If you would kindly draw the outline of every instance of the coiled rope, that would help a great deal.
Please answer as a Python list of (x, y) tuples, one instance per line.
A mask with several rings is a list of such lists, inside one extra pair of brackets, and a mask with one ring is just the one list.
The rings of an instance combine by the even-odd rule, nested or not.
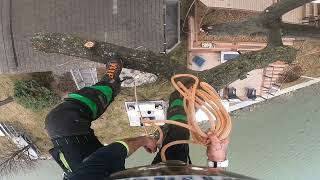
[[(171, 142), (162, 147), (161, 154), (161, 158), (163, 162), (166, 161), (165, 153), (168, 148), (174, 145), (181, 144), (185, 144), (189, 143), (202, 145), (207, 146), (206, 140), (208, 137), (207, 132), (204, 132), (197, 123), (195, 114), (198, 109), (202, 110), (207, 116), (209, 120), (211, 127), (209, 131), (217, 135), (218, 139), (222, 140), (227, 138), (231, 131), (232, 126), (230, 117), (227, 111), (224, 107), (218, 94), (211, 85), (205, 82), (200, 82), (198, 77), (190, 74), (179, 74), (171, 77), (171, 83), (175, 88), (183, 97), (184, 107), (187, 117), (187, 124), (175, 121), (169, 120), (157, 120), (156, 122), (151, 120), (142, 120), (142, 124), (148, 124), (153, 126), (159, 131), (160, 137), (157, 144), (162, 144), (163, 140), (163, 132), (160, 127), (154, 123), (162, 123), (171, 124), (183, 127), (189, 130), (192, 138), (192, 140), (179, 140)], [(189, 89), (178, 79), (187, 79), (192, 80), (193, 84)]]

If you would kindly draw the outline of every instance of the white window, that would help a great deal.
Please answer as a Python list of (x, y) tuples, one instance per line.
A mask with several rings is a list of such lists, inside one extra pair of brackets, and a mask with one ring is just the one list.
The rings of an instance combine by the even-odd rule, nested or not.
[(227, 61), (235, 58), (239, 56), (239, 53), (238, 52), (234, 52), (230, 51), (231, 52), (221, 52), (221, 63), (223, 63), (227, 62)]

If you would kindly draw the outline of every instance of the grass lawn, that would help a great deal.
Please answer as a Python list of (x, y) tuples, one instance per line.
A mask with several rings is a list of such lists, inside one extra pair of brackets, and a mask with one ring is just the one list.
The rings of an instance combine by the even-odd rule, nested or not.
[[(104, 114), (92, 124), (92, 126), (102, 143), (109, 143), (115, 140), (130, 137), (144, 135), (144, 130), (140, 127), (130, 127), (124, 105), (124, 101), (134, 101), (134, 88), (123, 88), (119, 95), (115, 99)], [(50, 109), (45, 109), (34, 112), (21, 106), (15, 102), (0, 107), (0, 113), (1, 115), (0, 122), (9, 122), (14, 124), (18, 124), (27, 131), (28, 134), (35, 140), (37, 140), (37, 145), (45, 155), (52, 146), (51, 142), (44, 128), (44, 122), (46, 115)], [(138, 96), (139, 101), (150, 100), (168, 100), (169, 96), (173, 89), (169, 81), (158, 81), (149, 85), (145, 85), (137, 88)], [(30, 75), (6, 76), (1, 74), (0, 79), (0, 100), (2, 100), (13, 95), (13, 85), (15, 80), (30, 78)]]
[(316, 77), (320, 77), (320, 41), (302, 41), (304, 42), (299, 42), (295, 43), (295, 48), (299, 49), (300, 51), (297, 56), (296, 63), (300, 66), (301, 66), (304, 71), (304, 75), (307, 76)]
[[(15, 102), (13, 102), (6, 105), (0, 107), (0, 112), (1, 116), (0, 121), (3, 122), (8, 122), (21, 125), (33, 139), (33, 140), (37, 140), (37, 145), (42, 152), (47, 152), (51, 145), (51, 143), (44, 129), (44, 119), (49, 109), (39, 110), (38, 112), (34, 112), (21, 106), (21, 105)], [(26, 75), (22, 75), (10, 76), (0, 75), (0, 101), (6, 98), (9, 96), (13, 96), (13, 85), (15, 80), (30, 78), (30, 76)]]
[(184, 37), (183, 39), (182, 37), (181, 42), (174, 50), (169, 53), (170, 59), (174, 61), (174, 62), (179, 64), (186, 65), (187, 63), (187, 56), (188, 50), (187, 45), (187, 41)]
[[(109, 143), (115, 140), (129, 137), (138, 136), (144, 135), (144, 130), (140, 127), (130, 127), (124, 104), (125, 101), (135, 101), (134, 96), (134, 88), (123, 88), (119, 95), (115, 98), (114, 102), (110, 105), (105, 113), (97, 120), (93, 123), (92, 128), (95, 129), (96, 134), (103, 143)], [(145, 85), (137, 88), (138, 99), (139, 101), (152, 100), (168, 100), (169, 96), (173, 90), (171, 84), (167, 81), (158, 81), (149, 85)]]

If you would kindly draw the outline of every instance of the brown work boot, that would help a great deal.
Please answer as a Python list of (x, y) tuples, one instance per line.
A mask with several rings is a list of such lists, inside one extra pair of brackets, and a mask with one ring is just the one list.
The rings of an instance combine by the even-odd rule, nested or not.
[(115, 57), (111, 60), (107, 61), (106, 66), (106, 72), (104, 76), (102, 77), (102, 81), (108, 81), (108, 82), (113, 80), (116, 81), (120, 82), (120, 80), (119, 76), (122, 70), (123, 66), (122, 60), (118, 57)]
[(108, 60), (106, 63), (106, 69), (105, 73), (102, 78), (98, 84), (106, 84), (110, 86), (113, 90), (114, 92), (114, 96), (116, 96), (120, 90), (121, 82), (119, 77), (122, 70), (123, 66), (122, 60), (118, 57), (114, 57), (112, 60)]

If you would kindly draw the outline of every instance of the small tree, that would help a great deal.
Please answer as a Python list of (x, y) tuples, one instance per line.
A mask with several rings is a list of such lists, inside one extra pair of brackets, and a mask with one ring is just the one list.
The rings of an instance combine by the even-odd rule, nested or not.
[(59, 99), (59, 97), (50, 89), (41, 85), (40, 84), (40, 83), (34, 80), (24, 80), (20, 81), (16, 81), (14, 85), (14, 99), (20, 104), (25, 107), (33, 110), (36, 111), (46, 108), (51, 107), (58, 103)]
[(32, 146), (32, 144), (30, 144), (22, 148), (20, 148), (9, 140), (4, 141), (3, 139), (1, 142), (0, 164), (0, 178), (6, 176), (11, 175), (19, 171), (25, 171), (33, 169), (36, 166), (37, 160), (33, 159), (29, 156), (28, 151)]
[(295, 66), (291, 66), (286, 70), (285, 70), (283, 74), (278, 80), (278, 82), (285, 83), (287, 83), (295, 81), (299, 79), (303, 74), (303, 69), (298, 65), (293, 65)]

